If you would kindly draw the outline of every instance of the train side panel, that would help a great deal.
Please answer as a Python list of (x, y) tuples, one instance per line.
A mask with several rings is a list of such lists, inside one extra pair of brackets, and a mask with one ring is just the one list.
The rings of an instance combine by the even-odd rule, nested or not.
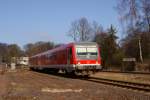
[[(36, 57), (31, 57), (29, 61), (30, 61), (30, 66), (34, 68), (40, 68), (38, 69), (49, 68), (64, 69), (65, 69), (66, 66), (70, 64), (73, 64), (74, 55), (73, 57), (72, 53), (73, 45), (70, 45), (62, 49), (51, 52), (45, 53), (44, 55), (34, 56)], [(70, 55), (69, 53), (70, 51)]]

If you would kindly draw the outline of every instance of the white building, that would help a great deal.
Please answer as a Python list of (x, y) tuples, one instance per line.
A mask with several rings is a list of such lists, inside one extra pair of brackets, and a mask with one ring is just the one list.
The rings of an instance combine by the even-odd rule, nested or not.
[(23, 65), (27, 66), (29, 63), (29, 57), (18, 57), (16, 61), (16, 64), (19, 65)]

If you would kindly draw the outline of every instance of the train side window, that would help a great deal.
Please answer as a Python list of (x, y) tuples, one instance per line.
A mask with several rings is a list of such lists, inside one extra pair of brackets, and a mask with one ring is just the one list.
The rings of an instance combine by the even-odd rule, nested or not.
[(47, 58), (50, 59), (51, 59), (51, 54), (48, 54)]
[(53, 58), (55, 61), (56, 57), (56, 54), (53, 54)]

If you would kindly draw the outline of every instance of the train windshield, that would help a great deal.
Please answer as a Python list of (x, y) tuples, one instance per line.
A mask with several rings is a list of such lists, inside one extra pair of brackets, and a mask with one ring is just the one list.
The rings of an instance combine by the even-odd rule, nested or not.
[(97, 47), (76, 47), (76, 52), (78, 60), (79, 59), (97, 59), (98, 55), (98, 52)]

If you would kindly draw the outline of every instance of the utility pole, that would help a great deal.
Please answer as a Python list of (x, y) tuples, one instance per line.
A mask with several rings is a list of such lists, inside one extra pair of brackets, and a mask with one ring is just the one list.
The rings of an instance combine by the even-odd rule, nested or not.
[(139, 45), (140, 55), (140, 59), (143, 64), (143, 62), (142, 52), (141, 45), (141, 38), (139, 36)]

